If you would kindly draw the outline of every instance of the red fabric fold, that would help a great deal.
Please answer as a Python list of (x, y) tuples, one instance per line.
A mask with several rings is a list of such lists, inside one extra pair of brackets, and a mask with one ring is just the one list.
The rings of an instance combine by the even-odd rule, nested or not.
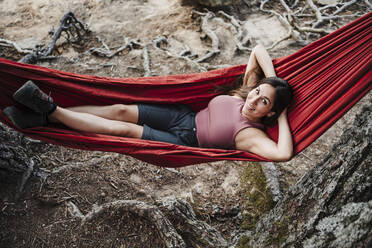
[[(278, 76), (287, 79), (294, 89), (295, 99), (289, 110), (289, 120), (293, 135), (296, 154), (306, 148), (344, 114), (372, 88), (372, 12), (343, 27), (288, 56), (273, 61)], [(152, 103), (181, 103), (189, 105), (196, 111), (205, 107), (211, 98), (217, 94), (213, 92), (216, 85), (232, 84), (245, 70), (245, 64), (203, 73), (140, 78), (111, 78), (77, 74), (26, 64), (19, 63), (0, 58), (0, 109), (15, 104), (11, 97), (15, 90), (28, 80), (33, 80), (44, 92), (50, 92), (56, 103), (64, 107), (83, 105), (105, 105), (119, 103), (147, 102)], [(47, 142), (74, 148), (123, 153), (156, 165), (168, 167), (178, 167), (205, 162), (221, 160), (233, 160), (262, 161), (266, 160), (254, 154), (235, 150), (209, 149), (187, 147), (159, 142), (79, 132), (72, 130), (60, 125), (18, 130), (26, 135)], [(271, 138), (277, 140), (277, 126), (266, 130)], [(8, 125), (14, 127), (1, 111), (0, 120)]]

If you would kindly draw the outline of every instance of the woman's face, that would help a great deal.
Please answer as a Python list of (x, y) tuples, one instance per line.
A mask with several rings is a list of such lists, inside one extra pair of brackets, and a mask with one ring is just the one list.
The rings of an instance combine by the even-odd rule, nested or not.
[(249, 92), (244, 105), (242, 109), (242, 115), (246, 117), (249, 121), (259, 122), (262, 117), (266, 116), (270, 117), (276, 113), (271, 111), (274, 104), (275, 94), (275, 88), (269, 84), (261, 84)]

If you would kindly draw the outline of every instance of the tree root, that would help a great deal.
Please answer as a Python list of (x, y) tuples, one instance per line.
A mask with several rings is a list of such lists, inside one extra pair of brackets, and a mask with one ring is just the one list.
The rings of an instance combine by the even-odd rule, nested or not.
[(251, 51), (252, 49), (248, 47), (247, 47), (244, 45), (251, 44), (252, 44), (250, 35), (248, 34), (244, 36), (243, 35), (243, 29), (242, 29), (240, 21), (236, 20), (236, 18), (222, 11), (218, 11), (218, 14), (221, 15), (226, 18), (231, 22), (231, 26), (233, 27), (234, 41), (235, 39), (236, 47), (237, 51)]
[(146, 203), (134, 200), (119, 200), (116, 201), (93, 207), (92, 211), (83, 216), (76, 206), (70, 204), (70, 212), (75, 214), (73, 215), (82, 219), (81, 225), (85, 225), (85, 223), (92, 221), (106, 211), (113, 211), (121, 209), (128, 211), (145, 218), (154, 223), (162, 240), (167, 247), (171, 248), (182, 247), (187, 247), (184, 241), (173, 226), (172, 224), (159, 208), (153, 205), (150, 205)]
[(30, 159), (26, 170), (23, 172), (22, 179), (20, 181), (19, 185), (18, 190), (15, 196), (15, 200), (18, 200), (20, 196), (23, 191), (24, 187), (26, 184), (28, 180), (32, 174), (34, 169), (35, 161), (34, 163), (33, 159)]
[(186, 47), (187, 48), (179, 53), (181, 54), (178, 55), (171, 52), (166, 48), (165, 48), (163, 44), (167, 45), (168, 44), (168, 40), (163, 36), (158, 36), (157, 38), (153, 40), (153, 46), (157, 49), (164, 51), (168, 56), (180, 59), (186, 60), (192, 67), (196, 68), (199, 72), (204, 72), (208, 70), (196, 61), (192, 59), (198, 56), (196, 55), (191, 53), (190, 48)]
[(115, 212), (120, 210), (124, 210), (143, 217), (153, 223), (166, 247), (207, 247), (227, 247), (227, 242), (218, 231), (203, 221), (198, 220), (195, 213), (192, 208), (187, 202), (173, 198), (168, 198), (163, 201), (159, 202), (155, 205), (135, 200), (120, 200), (108, 203), (98, 206), (93, 206), (93, 209), (88, 213), (85, 216), (72, 201), (66, 202), (69, 212), (73, 217), (81, 220), (81, 227), (93, 221), (98, 218), (103, 214), (109, 212)]
[[(340, 15), (345, 9), (354, 4), (358, 3), (358, 0), (353, 0), (346, 2), (341, 2), (321, 7), (317, 7), (313, 0), (306, 0), (306, 4), (309, 6), (313, 13), (304, 13), (306, 10), (306, 6), (303, 7), (299, 6), (299, 1), (295, 1), (293, 5), (289, 6), (284, 0), (280, 0), (281, 6), (286, 10), (281, 14), (273, 10), (269, 10), (264, 8), (265, 4), (271, 0), (261, 0), (260, 9), (261, 11), (277, 16), (279, 20), (282, 24), (288, 31), (286, 36), (280, 39), (268, 48), (269, 50), (274, 48), (276, 46), (281, 42), (287, 39), (292, 38), (297, 41), (303, 42), (310, 34), (319, 34), (324, 35), (329, 33), (333, 30), (324, 29), (319, 27), (327, 23), (332, 24), (332, 20), (348, 17), (357, 17), (362, 15), (358, 13), (353, 15)], [(301, 18), (313, 18), (313, 20), (306, 22), (301, 21)], [(328, 13), (331, 8), (336, 8), (337, 10), (332, 13)], [(304, 23), (311, 26), (301, 26), (300, 23)], [(370, 4), (366, 3), (367, 8), (371, 8)]]
[(79, 42), (83, 40), (83, 35), (90, 33), (90, 30), (81, 23), (74, 15), (71, 11), (67, 12), (62, 18), (60, 22), (60, 26), (58, 28), (56, 32), (52, 31), (53, 35), (51, 40), (47, 48), (42, 50), (37, 50), (34, 53), (28, 54), (19, 60), (19, 62), (33, 64), (39, 61), (48, 60), (58, 58), (58, 56), (51, 56), (52, 53), (56, 45), (57, 40), (59, 39), (63, 32), (66, 34), (66, 39), (68, 42), (75, 43)]
[(200, 63), (205, 61), (215, 56), (220, 53), (219, 44), (219, 40), (217, 36), (208, 26), (208, 20), (214, 17), (215, 15), (211, 12), (207, 10), (206, 14), (201, 12), (196, 11), (192, 11), (192, 13), (200, 15), (202, 18), (202, 22), (201, 27), (202, 31), (206, 34), (207, 38), (208, 36), (212, 42), (212, 50), (207, 52), (207, 54), (200, 58), (196, 60), (196, 62)]
[(145, 71), (145, 73), (144, 77), (148, 77), (152, 75), (152, 73), (150, 67), (150, 60), (148, 51), (147, 46), (146, 44), (143, 49), (143, 59), (144, 57), (143, 67)]
[(103, 40), (98, 37), (97, 38), (102, 44), (104, 48), (92, 48), (88, 51), (92, 54), (98, 56), (104, 57), (111, 58), (123, 51), (127, 49), (132, 50), (138, 48), (144, 47), (145, 46), (135, 39), (125, 38), (125, 44), (122, 46), (121, 46), (114, 51), (111, 50), (106, 44)]
[(15, 42), (0, 38), (0, 46), (7, 47), (14, 47), (18, 53), (24, 54), (28, 54), (33, 52), (32, 50), (24, 49), (23, 49)]
[[(17, 188), (13, 200), (16, 201), (19, 199), (30, 177), (34, 174), (38, 175), (43, 176), (39, 170), (36, 165), (38, 164), (35, 158), (30, 156), (22, 143), (22, 138), (23, 136), (11, 131), (6, 127), (1, 124), (0, 127), (0, 180), (18, 181), (17, 184)], [(17, 139), (21, 139), (20, 145), (14, 143), (14, 140), (19, 140)], [(13, 137), (13, 135), (17, 135), (17, 138)]]
[(203, 221), (198, 220), (195, 213), (192, 208), (191, 205), (184, 201), (173, 198), (169, 198), (161, 203), (162, 205), (160, 208), (165, 212), (174, 225), (178, 232), (183, 234), (183, 237), (188, 245), (188, 247), (215, 247), (213, 248), (222, 247), (227, 247), (227, 242), (219, 232), (215, 229)]

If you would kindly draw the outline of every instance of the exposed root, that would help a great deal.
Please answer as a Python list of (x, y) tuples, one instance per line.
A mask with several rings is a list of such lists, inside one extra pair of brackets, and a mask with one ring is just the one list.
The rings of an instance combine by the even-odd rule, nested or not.
[(30, 159), (26, 170), (24, 172), (22, 176), (22, 178), (20, 182), (17, 194), (15, 196), (15, 200), (18, 200), (20, 196), (20, 195), (23, 191), (25, 185), (32, 174), (32, 173), (34, 169), (34, 164), (35, 164), (33, 160), (31, 159)]
[(192, 67), (196, 68), (199, 72), (203, 72), (207, 71), (207, 69), (199, 64), (197, 61), (196, 61), (192, 59), (198, 56), (196, 55), (191, 53), (190, 47), (186, 47), (186, 49), (182, 51), (181, 51), (179, 55), (171, 53), (166, 47), (168, 44), (168, 40), (163, 36), (158, 36), (157, 38), (153, 40), (153, 46), (157, 49), (161, 50), (166, 53), (169, 57), (174, 57), (174, 58), (186, 60)]
[(23, 49), (15, 42), (0, 38), (0, 46), (7, 47), (14, 47), (18, 53), (24, 54), (28, 54), (33, 52), (32, 50), (24, 49)]
[(250, 35), (246, 34), (248, 35), (243, 36), (243, 29), (241, 26), (240, 22), (234, 17), (222, 11), (219, 11), (218, 14), (219, 14), (226, 18), (231, 22), (231, 26), (233, 27), (234, 38), (237, 48), (238, 51), (251, 51), (252, 49), (248, 47), (244, 46), (252, 43), (250, 39), (251, 38)]
[(198, 219), (190, 204), (185, 201), (174, 199), (176, 198), (170, 198), (161, 202), (162, 206), (161, 209), (164, 208), (168, 215), (172, 216), (168, 219), (172, 220), (173, 225), (174, 225), (179, 233), (184, 233), (183, 238), (187, 237), (187, 243), (192, 247), (211, 247), (215, 248), (220, 247), (227, 247), (227, 242), (219, 232), (205, 222)]
[(112, 51), (103, 40), (98, 37), (97, 38), (102, 44), (103, 48), (92, 48), (88, 51), (92, 54), (98, 56), (104, 57), (111, 58), (123, 51), (126, 50), (132, 50), (138, 48), (144, 47), (145, 46), (135, 39), (125, 38), (125, 44), (116, 49), (117, 50)]
[(102, 214), (106, 211), (113, 211), (121, 209), (125, 209), (125, 210), (145, 218), (152, 222), (155, 226), (166, 247), (172, 248), (181, 247), (187, 247), (184, 241), (173, 226), (172, 224), (159, 208), (153, 205), (150, 205), (144, 202), (133, 200), (119, 200), (116, 201), (93, 207), (92, 211), (82, 217), (81, 212), (76, 210), (79, 209), (70, 204), (71, 210), (75, 217), (78, 217), (82, 219), (81, 225), (91, 221), (96, 218)]
[[(336, 4), (331, 4), (323, 7), (319, 7), (311, 0), (306, 0), (306, 4), (310, 7), (312, 13), (306, 13), (307, 9), (306, 6), (301, 6), (297, 0), (290, 6), (284, 0), (280, 0), (280, 4), (286, 10), (280, 13), (271, 9), (265, 9), (264, 6), (271, 0), (261, 0), (260, 9), (262, 11), (277, 16), (279, 20), (288, 31), (287, 35), (275, 42), (267, 49), (272, 49), (282, 41), (292, 37), (294, 40), (302, 42), (308, 39), (309, 34), (319, 34), (324, 35), (330, 33), (332, 30), (321, 28), (320, 27), (327, 23), (334, 26), (333, 20), (348, 17), (358, 17), (362, 14), (357, 13), (352, 15), (340, 15), (345, 9), (354, 4), (358, 3), (358, 0), (353, 0), (346, 2), (340, 1)], [(336, 8), (336, 11), (329, 13), (332, 8)], [(367, 8), (372, 8), (366, 1)], [(301, 18), (306, 18), (306, 21), (301, 20)], [(305, 22), (305, 26), (301, 25)], [(309, 17), (312, 20), (308, 21)]]
[(190, 204), (184, 201), (173, 198), (168, 198), (154, 205), (135, 200), (120, 200), (108, 203), (98, 206), (94, 205), (92, 210), (84, 216), (77, 206), (71, 202), (67, 202), (68, 210), (73, 217), (76, 218), (81, 219), (81, 227), (93, 221), (105, 213), (110, 213), (122, 210), (130, 212), (144, 218), (152, 223), (153, 223), (166, 247), (189, 247), (185, 244), (191, 245), (193, 247), (227, 247), (227, 242), (219, 232), (205, 222), (198, 219)]
[(207, 63), (204, 64), (204, 65), (207, 69), (208, 70), (222, 69), (223, 68), (231, 67), (233, 65), (228, 64), (218, 65), (211, 65)]
[(56, 45), (57, 41), (64, 32), (66, 35), (66, 41), (73, 43), (79, 42), (83, 40), (83, 35), (90, 33), (90, 30), (77, 19), (71, 11), (70, 11), (64, 15), (60, 21), (60, 25), (56, 32), (52, 31), (53, 34), (52, 39), (46, 49), (38, 50), (34, 53), (28, 54), (18, 61), (24, 63), (29, 63), (33, 64), (39, 61), (48, 60), (58, 58), (57, 56), (51, 56), (52, 53)]
[(217, 36), (208, 26), (208, 21), (215, 16), (214, 13), (211, 12), (207, 10), (206, 14), (201, 12), (196, 11), (192, 11), (192, 13), (199, 14), (202, 18), (202, 22), (201, 27), (202, 31), (206, 34), (207, 38), (208, 36), (212, 42), (212, 50), (207, 52), (207, 54), (200, 58), (195, 61), (199, 63), (200, 63), (205, 61), (215, 56), (220, 53), (219, 44), (219, 40)]
[(143, 56), (144, 60), (143, 65), (145, 72), (145, 73), (144, 77), (148, 77), (152, 75), (152, 73), (150, 67), (150, 60), (148, 52), (147, 45), (145, 45), (143, 49)]

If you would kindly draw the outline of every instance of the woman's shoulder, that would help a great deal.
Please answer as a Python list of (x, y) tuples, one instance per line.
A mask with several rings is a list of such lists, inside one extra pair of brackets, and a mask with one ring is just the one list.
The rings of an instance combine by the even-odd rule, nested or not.
[(238, 99), (244, 100), (242, 97), (237, 94), (234, 94), (230, 96)]

